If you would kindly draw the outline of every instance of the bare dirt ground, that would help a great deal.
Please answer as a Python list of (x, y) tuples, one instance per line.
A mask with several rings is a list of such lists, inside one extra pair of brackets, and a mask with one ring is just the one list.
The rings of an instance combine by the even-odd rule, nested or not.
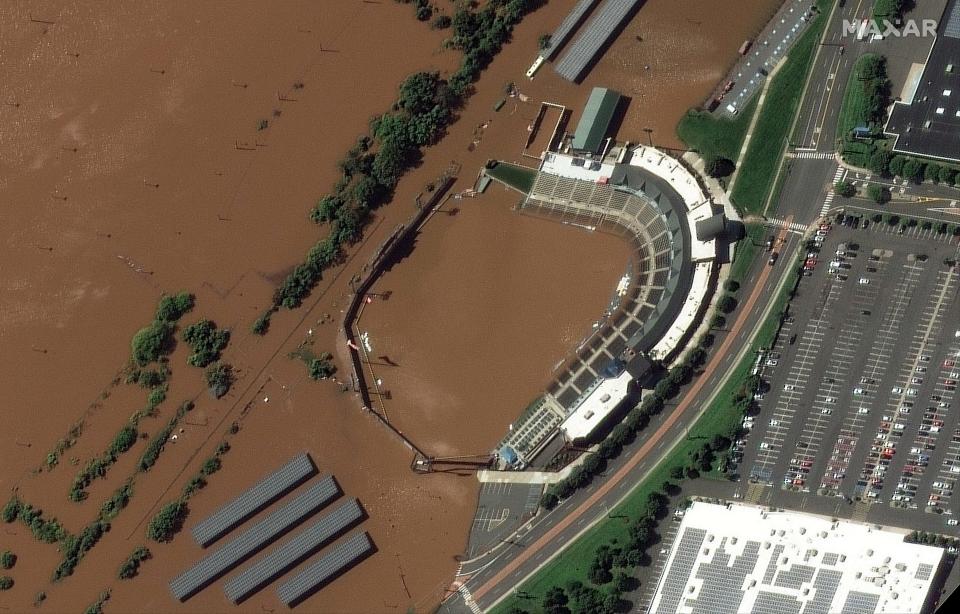
[[(464, 547), (478, 488), (473, 478), (448, 475), (415, 476), (409, 469), (410, 453), (358, 409), (356, 396), (339, 392), (334, 384), (309, 382), (302, 364), (285, 357), (313, 327), (318, 351), (337, 347), (335, 323), (318, 324), (327, 312), (336, 323), (348, 297), (346, 283), (393, 227), (413, 213), (413, 197), (453, 159), (464, 165), (457, 191), (472, 183), (474, 170), (488, 157), (517, 158), (541, 99), (580, 105), (589, 93), (543, 71), (533, 83), (520, 81), (535, 53), (536, 37), (557, 25), (571, 3), (555, 1), (528, 18), (486, 74), (449, 135), (400, 186), (395, 201), (380, 212), (346, 266), (329, 274), (302, 309), (277, 315), (266, 338), (249, 336), (247, 327), (269, 302), (274, 284), (301, 258), (319, 234), (306, 218), (309, 207), (336, 179), (335, 162), (365, 129), (369, 117), (390, 107), (401, 78), (417, 70), (451, 70), (458, 57), (441, 49), (442, 35), (413, 20), (409, 6), (346, 0), (336, 2), (234, 3), (137, 3), (25, 2), (0, 6), (0, 74), (3, 84), (0, 139), (0, 372), (7, 434), (0, 443), (0, 489), (16, 492), (76, 533), (94, 518), (101, 503), (132, 472), (145, 443), (140, 442), (91, 487), (88, 501), (72, 504), (66, 495), (77, 466), (103, 451), (116, 431), (144, 402), (144, 391), (112, 382), (126, 361), (131, 335), (150, 320), (160, 292), (186, 289), (197, 294), (197, 307), (184, 322), (206, 316), (235, 331), (225, 358), (237, 367), (240, 378), (228, 397), (215, 402), (203, 392), (199, 370), (186, 366), (184, 347), (172, 355), (172, 389), (157, 418), (144, 419), (139, 428), (153, 434), (186, 397), (199, 399), (176, 444), (169, 445), (154, 468), (137, 479), (133, 500), (70, 578), (54, 585), (48, 580), (59, 559), (56, 546), (38, 544), (21, 524), (4, 525), (0, 545), (20, 555), (3, 606), (26, 611), (40, 590), (48, 596), (40, 609), (54, 612), (82, 610), (106, 587), (114, 591), (105, 611), (202, 612), (231, 610), (218, 582), (182, 606), (170, 599), (166, 584), (202, 553), (184, 532), (170, 545), (149, 544), (154, 555), (134, 581), (115, 580), (118, 564), (144, 542), (144, 524), (159, 504), (172, 500), (235, 419), (242, 424), (222, 469), (192, 501), (188, 527), (264, 473), (303, 449), (311, 453), (323, 472), (334, 473), (348, 496), (360, 497), (371, 517), (363, 524), (380, 551), (300, 606), (301, 611), (364, 612), (428, 609), (440, 599)], [(473, 263), (470, 292), (456, 300), (490, 301), (489, 318), (505, 335), (526, 329), (543, 340), (535, 357), (518, 353), (496, 367), (516, 399), (542, 387), (567, 344), (583, 335), (625, 264), (625, 248), (605, 239), (509, 213), (509, 199), (490, 196), (465, 204), (462, 216), (433, 220), (449, 227), (422, 235), (425, 253), (445, 262)], [(680, 112), (710, 90), (705, 73), (688, 84), (673, 82), (646, 106), (632, 105), (625, 132), (661, 117), (654, 139), (666, 138)], [(755, 15), (719, 34), (717, 44), (682, 62), (713, 62), (719, 76), (763, 16)], [(511, 396), (490, 407), (476, 435), (449, 441), (451, 448), (493, 444), (519, 409)], [(478, 356), (491, 362), (511, 347), (466, 325), (467, 312), (448, 320), (470, 335), (450, 339), (456, 348), (490, 343)], [(85, 415), (84, 434), (53, 471), (36, 471), (57, 439)], [(491, 109), (511, 79), (532, 96), (529, 104), (511, 102), (498, 114)], [(512, 275), (509, 288), (537, 309), (516, 311), (509, 297), (496, 296), (496, 272)], [(562, 304), (561, 282), (590, 277), (581, 304)], [(238, 609), (249, 612), (282, 607), (270, 586)], [(422, 306), (430, 287), (415, 291), (397, 284), (395, 305)], [(481, 364), (455, 392), (468, 399), (483, 382)], [(435, 377), (426, 353), (408, 358), (424, 372), (409, 379)], [(636, 19), (653, 30), (654, 7), (668, 3), (651, 0)], [(533, 363), (521, 387), (509, 379), (513, 365)], [(415, 330), (396, 332), (397, 344), (410, 344)], [(432, 275), (436, 285), (453, 279), (441, 268)], [(450, 303), (430, 304), (435, 314), (449, 313)], [(474, 148), (475, 129), (493, 119)], [(510, 266), (512, 257), (530, 257), (522, 267)], [(587, 82), (603, 79), (603, 62)], [(439, 434), (457, 416), (435, 424)], [(494, 244), (501, 254), (482, 255)]]

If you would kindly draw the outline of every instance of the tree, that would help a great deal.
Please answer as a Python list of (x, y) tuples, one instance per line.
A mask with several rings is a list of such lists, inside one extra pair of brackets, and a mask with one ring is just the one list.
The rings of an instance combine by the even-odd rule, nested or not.
[(932, 163), (926, 163), (924, 170), (924, 180), (927, 181), (935, 182), (939, 181), (939, 175), (942, 167), (936, 164)]
[(613, 580), (613, 576), (610, 570), (602, 565), (597, 561), (595, 560), (591, 565), (588, 571), (588, 577), (592, 583), (601, 586), (610, 582)]
[(209, 391), (214, 397), (218, 399), (224, 396), (229, 390), (234, 380), (232, 366), (226, 363), (214, 363), (207, 368), (204, 375)]
[(559, 499), (555, 493), (549, 490), (543, 494), (540, 501), (540, 505), (549, 511), (555, 508), (559, 504)]
[(412, 115), (420, 115), (429, 111), (442, 100), (446, 84), (439, 76), (438, 72), (417, 72), (410, 76), (401, 84), (398, 105)]
[(893, 176), (902, 176), (903, 171), (903, 167), (907, 159), (905, 156), (897, 155), (892, 157), (888, 166), (889, 174)]
[(565, 605), (570, 601), (563, 589), (555, 586), (547, 590), (543, 597), (542, 604), (544, 611), (548, 613), (559, 614), (569, 612)]
[(921, 176), (923, 170), (921, 165), (916, 159), (908, 158), (904, 163), (902, 169), (902, 177), (907, 180), (912, 181), (917, 181)]
[(720, 329), (724, 327), (726, 323), (726, 318), (718, 313), (713, 315), (710, 321), (710, 327), (713, 328)]
[(737, 280), (729, 279), (724, 283), (724, 288), (727, 292), (731, 293), (735, 293), (740, 289), (740, 284)]
[(172, 338), (173, 324), (165, 320), (156, 320), (149, 325), (139, 330), (134, 336), (131, 343), (132, 357), (139, 366), (144, 366), (159, 359), (161, 355), (169, 352)]
[(14, 580), (9, 576), (0, 576), (0, 590), (4, 591), (8, 590), (14, 586)]
[(445, 29), (450, 28), (452, 21), (450, 17), (446, 15), (437, 15), (431, 24), (431, 27), (436, 30)]
[(192, 309), (194, 305), (194, 295), (187, 292), (182, 292), (172, 296), (163, 295), (159, 301), (156, 313), (156, 319), (161, 321), (170, 322), (174, 322), (178, 320), (186, 313)]
[(732, 312), (736, 308), (737, 302), (735, 298), (728, 294), (720, 298), (717, 304), (717, 308), (723, 313), (728, 314)]
[(670, 471), (670, 477), (675, 480), (680, 480), (684, 478), (684, 472), (683, 467), (679, 466), (673, 466)]
[(837, 195), (847, 198), (854, 196), (856, 193), (856, 187), (851, 183), (847, 181), (838, 181), (834, 186), (834, 190)]
[(957, 171), (954, 169), (947, 166), (941, 166), (939, 172), (938, 181), (948, 186), (953, 184), (957, 177)]
[(187, 359), (188, 364), (202, 368), (219, 359), (221, 351), (228, 345), (230, 334), (229, 330), (218, 330), (216, 324), (210, 320), (203, 319), (187, 327), (182, 334), (183, 341), (190, 345), (193, 352)]
[(879, 204), (884, 204), (890, 200), (890, 192), (886, 187), (876, 184), (871, 184), (868, 188), (867, 193), (870, 198), (875, 202)]
[(889, 166), (892, 156), (888, 151), (878, 150), (870, 157), (869, 164), (870, 170), (877, 174), (884, 176), (887, 176), (889, 172)]
[(715, 178), (719, 178), (726, 177), (732, 174), (735, 169), (735, 163), (725, 157), (711, 156), (705, 160), (705, 169), (709, 176)]

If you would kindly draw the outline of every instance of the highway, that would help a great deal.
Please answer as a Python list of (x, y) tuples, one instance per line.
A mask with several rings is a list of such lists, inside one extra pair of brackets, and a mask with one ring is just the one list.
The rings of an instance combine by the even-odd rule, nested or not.
[[(764, 259), (757, 258), (740, 293), (741, 305), (728, 331), (717, 337), (718, 350), (713, 352), (704, 372), (682, 393), (676, 406), (667, 406), (658, 421), (653, 422), (609, 466), (607, 473), (548, 513), (542, 512), (515, 534), (484, 555), (463, 563), (457, 578), (458, 592), (443, 604), (441, 612), (486, 612), (517, 590), (523, 582), (564, 551), (576, 538), (607, 516), (685, 436), (687, 428), (709, 404), (745, 354), (765, 317), (769, 316), (777, 289), (786, 283), (800, 246), (799, 236), (786, 230), (791, 222), (809, 225), (834, 206), (831, 186), (844, 171), (831, 156), (836, 143), (836, 124), (845, 86), (857, 57), (879, 43), (859, 42), (851, 35), (843, 36), (843, 21), (866, 17), (873, 8), (869, 0), (848, 0), (843, 7), (835, 6), (816, 55), (793, 128), (792, 148), (785, 153), (781, 171), (787, 174), (779, 200), (770, 207), (785, 226), (779, 230), (781, 257), (775, 267), (767, 267)], [(820, 152), (822, 156), (798, 155), (799, 151)]]

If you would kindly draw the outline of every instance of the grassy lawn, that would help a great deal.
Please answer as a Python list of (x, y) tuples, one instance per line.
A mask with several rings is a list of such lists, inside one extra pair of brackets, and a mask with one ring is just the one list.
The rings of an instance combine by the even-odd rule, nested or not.
[(868, 126), (870, 122), (870, 112), (869, 103), (865, 94), (863, 78), (863, 68), (878, 57), (874, 54), (865, 54), (858, 59), (847, 83), (838, 121), (838, 134), (844, 137), (852, 133), (853, 129), (859, 126)]
[(493, 169), (486, 169), (486, 174), (492, 178), (524, 194), (528, 194), (532, 188), (537, 172), (536, 170), (501, 161)]
[(757, 97), (754, 97), (742, 111), (732, 119), (717, 117), (710, 113), (704, 111), (690, 110), (680, 121), (677, 126), (677, 134), (690, 148), (699, 152), (703, 158), (722, 157), (736, 161), (752, 117), (757, 105)]
[(817, 46), (825, 26), (833, 0), (816, 0), (820, 11), (815, 20), (790, 51), (786, 61), (774, 78), (770, 86), (734, 189), (731, 198), (740, 210), (751, 213), (760, 213), (763, 209), (788, 136), (788, 131), (798, 108), (806, 79)]
[[(555, 586), (563, 587), (568, 581), (578, 580), (589, 586), (588, 570), (598, 546), (612, 542), (625, 543), (629, 540), (628, 527), (643, 515), (647, 495), (658, 490), (661, 484), (669, 479), (670, 469), (675, 466), (686, 466), (690, 453), (699, 448), (716, 434), (727, 434), (743, 417), (729, 402), (734, 393), (751, 373), (756, 349), (770, 346), (779, 324), (779, 318), (788, 301), (792, 284), (788, 283), (777, 298), (771, 315), (762, 325), (751, 351), (745, 355), (708, 409), (689, 430), (688, 434), (630, 495), (621, 505), (610, 511), (608, 518), (600, 522), (519, 588), (530, 597), (522, 599), (512, 595), (492, 610), (493, 614), (507, 614), (513, 606), (539, 612), (543, 597), (547, 590)], [(743, 258), (743, 268), (749, 265), (749, 259)]]
[(742, 283), (745, 279), (751, 265), (757, 253), (764, 241), (766, 233), (765, 227), (759, 223), (748, 223), (746, 226), (746, 235), (736, 246), (734, 259), (731, 265), (730, 274), (730, 279)]

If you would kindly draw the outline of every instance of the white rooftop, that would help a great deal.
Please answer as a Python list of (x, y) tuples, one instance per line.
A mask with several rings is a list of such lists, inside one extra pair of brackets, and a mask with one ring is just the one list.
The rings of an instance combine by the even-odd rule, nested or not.
[(817, 612), (895, 613), (921, 611), (943, 555), (943, 549), (904, 542), (905, 530), (890, 529), (796, 512), (771, 512), (763, 508), (738, 504), (720, 505), (696, 502), (688, 509), (675, 538), (649, 612), (658, 614), (708, 611), (712, 613), (759, 612), (778, 614)]
[(570, 441), (589, 436), (596, 427), (621, 401), (627, 397), (628, 387), (632, 378), (628, 371), (624, 371), (617, 378), (601, 380), (600, 384), (590, 394), (566, 419), (560, 427)]

